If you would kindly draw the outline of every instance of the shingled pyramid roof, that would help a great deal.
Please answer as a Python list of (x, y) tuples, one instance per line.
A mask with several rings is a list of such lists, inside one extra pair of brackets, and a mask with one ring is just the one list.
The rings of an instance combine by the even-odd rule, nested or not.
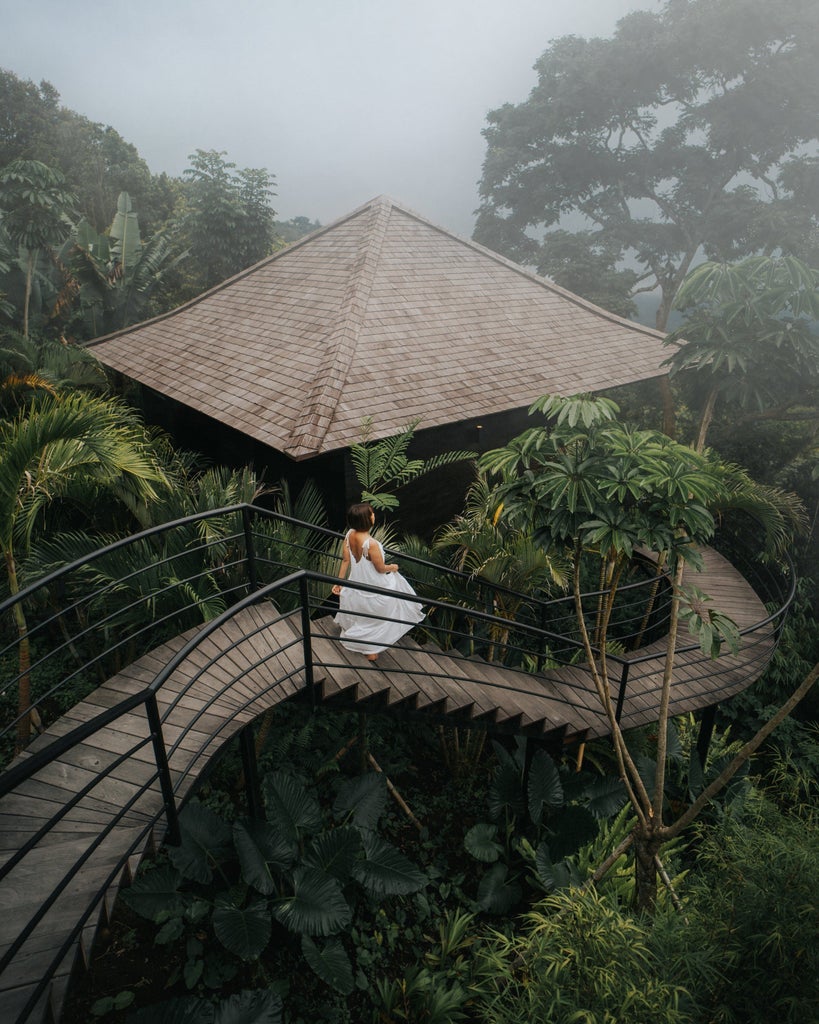
[(450, 234), (388, 198), (379, 197), (171, 312), (92, 343), (102, 363), (293, 458), (302, 459), (344, 447), (360, 438), (363, 418), (372, 416), (375, 437), (388, 436), (420, 416), (422, 429), (524, 407), (545, 393), (566, 395), (594, 391), (662, 375), (666, 352), (659, 332), (608, 313), (478, 245)]

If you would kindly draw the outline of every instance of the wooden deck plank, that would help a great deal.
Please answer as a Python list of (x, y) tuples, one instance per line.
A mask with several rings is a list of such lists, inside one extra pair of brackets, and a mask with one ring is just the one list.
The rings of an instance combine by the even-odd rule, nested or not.
[(443, 713), (459, 717), (480, 718), (483, 722), (493, 717), (494, 705), (491, 700), (485, 699), (452, 659), (431, 653), (426, 646), (421, 647), (413, 645), (404, 653), (405, 665), (409, 666), (413, 676), (423, 689), (428, 690), (433, 704), (439, 705)]
[(404, 677), (407, 685), (415, 691), (415, 707), (418, 711), (431, 710), (440, 712), (448, 706), (453, 706), (453, 697), (459, 693), (458, 702), (461, 707), (469, 707), (473, 698), (450, 676), (439, 672), (437, 677), (431, 674), (431, 665), (424, 652), (413, 641), (405, 641), (388, 652), (394, 659), (394, 665)]
[[(499, 665), (419, 646), (409, 636), (383, 654), (376, 666), (340, 645), (331, 615), (312, 623), (314, 669), (324, 700), (342, 694), (357, 701), (373, 701), (447, 713), (457, 722), (464, 719), (578, 735), (605, 736), (609, 727), (587, 670), (582, 665), (557, 667), (533, 676)], [(216, 632), (174, 672), (158, 695), (172, 777), (180, 797), (188, 791), (214, 752), (246, 723), (305, 687), (299, 613), (282, 617), (268, 601), (245, 608)], [(41, 903), (70, 860), (80, 854), (155, 772), (145, 712), (138, 708), (63, 756), (0, 802), (0, 863), (81, 788), (129, 749), (134, 754), (98, 784), (0, 885), (0, 946)], [(161, 797), (154, 781), (59, 899), (0, 981), (0, 1019), (6, 1020), (14, 1006), (20, 1006), (101, 881), (161, 809)], [(672, 713), (694, 710), (744, 689), (759, 673), (773, 650), (773, 629), (747, 640), (738, 653), (707, 662), (699, 651), (677, 651)], [(30, 745), (23, 758), (132, 694), (144, 690), (197, 631), (196, 626), (145, 655), (96, 690)], [(765, 619), (765, 607), (731, 566), (714, 552), (704, 551), (705, 572), (691, 577), (719, 608), (745, 628)], [(625, 729), (655, 722), (662, 677), (663, 640), (625, 655), (630, 667), (621, 726)], [(649, 653), (659, 656), (648, 664), (638, 660)], [(680, 636), (680, 649), (690, 643), (690, 637)]]

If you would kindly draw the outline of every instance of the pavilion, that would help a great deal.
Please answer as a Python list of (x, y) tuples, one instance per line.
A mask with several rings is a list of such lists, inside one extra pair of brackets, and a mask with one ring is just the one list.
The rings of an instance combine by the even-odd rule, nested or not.
[[(170, 312), (90, 343), (102, 363), (142, 386), (147, 418), (169, 428), (181, 443), (206, 452), (214, 461), (263, 468), (268, 480), (286, 477), (297, 483), (311, 476), (342, 505), (358, 497), (346, 448), (360, 438), (364, 419), (371, 416), (374, 438), (386, 437), (420, 418), (412, 453), (420, 457), (451, 449), (484, 450), (504, 443), (527, 424), (527, 407), (541, 395), (596, 392), (665, 375), (663, 333), (611, 314), (479, 245), (453, 235), (387, 197), (378, 197)], [(446, 488), (451, 488), (460, 474), (449, 469)], [(460, 476), (458, 502), (463, 491), (465, 469)]]

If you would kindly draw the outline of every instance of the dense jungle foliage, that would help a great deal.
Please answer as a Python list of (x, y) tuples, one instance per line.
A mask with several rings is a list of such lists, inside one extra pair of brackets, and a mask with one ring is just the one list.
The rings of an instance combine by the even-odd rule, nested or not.
[[(395, 554), (425, 559), (413, 580), (420, 591), (465, 606), (483, 585), (497, 586), (499, 613), (522, 623), (532, 618), (532, 600), (646, 572), (630, 556), (650, 535), (674, 555), (688, 539), (730, 525), (735, 549), (762, 550), (777, 565), (787, 550), (797, 567), (797, 596), (771, 664), (756, 684), (719, 706), (706, 764), (697, 758), (698, 721), (688, 715), (608, 741), (533, 753), (516, 739), (373, 714), (356, 716), (285, 703), (256, 726), (266, 820), (249, 815), (236, 748), (227, 748), (183, 813), (183, 843), (154, 851), (124, 895), (68, 1001), (66, 1023), (422, 1024), (542, 1022), (721, 1024), (819, 1021), (819, 692), (815, 686), (687, 826), (664, 840), (652, 913), (636, 908), (635, 857), (628, 840), (642, 829), (639, 787), (644, 782), (655, 825), (673, 827), (819, 662), (817, 406), (819, 359), (815, 183), (816, 103), (792, 103), (806, 114), (791, 124), (768, 102), (747, 146), (719, 143), (748, 119), (719, 112), (758, 101), (755, 83), (783, 73), (782, 96), (812, 95), (803, 42), (817, 15), (814, 3), (743, 0), (718, 5), (686, 0), (630, 16), (612, 41), (557, 40), (543, 53), (533, 96), (490, 114), (478, 238), (551, 274), (579, 293), (628, 316), (646, 275), (661, 289), (659, 321), (675, 316), (668, 361), (676, 442), (658, 435), (662, 415), (642, 386), (599, 399), (543, 397), (530, 431), (484, 461), (460, 516), (427, 541), (399, 533), (413, 428), (390, 447), (369, 440), (355, 447), (362, 490), (394, 518), (380, 535)], [(214, 466), (144, 423), (81, 342), (172, 308), (319, 225), (303, 217), (279, 224), (270, 203), (276, 180), (266, 169), (238, 169), (219, 151), (197, 150), (183, 179), (154, 175), (120, 134), (61, 106), (56, 89), (0, 71), (0, 496), (1, 598), (112, 540), (198, 511), (258, 500), (311, 525), (329, 526), (316, 488), (292, 494), (285, 480), (262, 486), (252, 471)], [(145, 644), (214, 618), (234, 594), (226, 523), (214, 523), (203, 555), (189, 535), (161, 550), (150, 574), (128, 574), (146, 551), (115, 552), (75, 585), (125, 580), (112, 597), (119, 623), (146, 629)], [(99, 635), (86, 640), (99, 674), (83, 675), (69, 643), (59, 664), (37, 671), (38, 644), (15, 644), (28, 625), (20, 609), (0, 624), (4, 647), (2, 721), (20, 720), (2, 750), (4, 762), (136, 650), (105, 650)], [(702, 179), (681, 174), (674, 217), (620, 218), (609, 200), (619, 181), (648, 185), (658, 199), (664, 160), (689, 168), (695, 140), (703, 140)], [(308, 528), (269, 528), (262, 539), (269, 572), (282, 571), (297, 543), (316, 569), (333, 573), (338, 545), (316, 543)], [(582, 182), (556, 172), (582, 158), (605, 218), (598, 232), (563, 232), (558, 213), (581, 201)], [(687, 41), (635, 97), (626, 87), (641, 31), (668, 47), (676, 27)], [(722, 73), (720, 47), (700, 47), (728, 18), (744, 30), (732, 39), (733, 78)], [(712, 608), (695, 627), (715, 650), (732, 642), (731, 626)], [(714, 194), (704, 168), (724, 179), (729, 156), (755, 183)], [(652, 140), (640, 155), (597, 145), (643, 126)], [(652, 110), (697, 92), (676, 129), (662, 129)], [(514, 638), (502, 630), (480, 637), (483, 652), (502, 661)], [(629, 612), (619, 603), (605, 622), (614, 651)], [(592, 110), (575, 109), (587, 86), (601, 99)], [(643, 270), (622, 269), (629, 247), (642, 254)], [(541, 158), (522, 172), (523, 151), (542, 144)], [(457, 585), (435, 566), (461, 570)], [(775, 202), (759, 184), (777, 179)], [(34, 700), (38, 715), (18, 716)]]

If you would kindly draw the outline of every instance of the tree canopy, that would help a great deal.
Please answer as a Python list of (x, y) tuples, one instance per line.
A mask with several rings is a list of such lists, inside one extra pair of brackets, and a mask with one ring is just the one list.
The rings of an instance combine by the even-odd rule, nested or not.
[[(814, 40), (819, 36), (819, 7), (811, 0), (668, 0), (659, 12), (637, 11), (620, 20), (612, 39), (565, 37), (553, 41), (535, 64), (539, 80), (526, 101), (490, 112), (475, 239), (572, 287), (579, 282), (566, 276), (566, 231), (598, 261), (595, 301), (619, 310), (633, 293), (660, 289), (656, 325), (664, 330), (675, 295), (692, 264), (700, 257), (723, 261), (777, 249), (802, 257), (815, 243), (819, 173), (819, 80), (815, 68)], [(606, 269), (605, 294), (600, 295), (600, 272)]]
[(677, 347), (668, 361), (673, 374), (693, 391), (695, 404), (701, 404), (696, 450), (703, 450), (718, 398), (728, 405), (736, 424), (738, 419), (802, 419), (815, 422), (818, 417), (816, 383), (819, 372), (819, 288), (819, 273), (793, 257), (752, 256), (733, 265), (705, 261), (686, 277), (675, 302), (685, 317), (684, 323), (669, 336), (669, 343)]
[[(652, 907), (656, 895), (658, 851), (688, 826), (815, 682), (818, 665), (732, 761), (672, 822), (664, 820), (668, 733), (679, 629), (684, 624), (705, 652), (716, 658), (722, 648), (736, 653), (740, 643), (739, 627), (684, 575), (686, 562), (697, 569), (702, 558), (697, 546), (710, 542), (718, 519), (733, 508), (753, 513), (760, 526), (758, 543), (771, 554), (782, 551), (805, 522), (803, 510), (786, 495), (758, 486), (738, 467), (724, 463), (713, 453), (703, 455), (655, 431), (637, 429), (617, 421), (618, 406), (606, 398), (544, 396), (529, 409), (544, 414), (547, 423), (530, 428), (502, 448), (483, 453), (478, 465), (500, 479), (494, 495), (501, 518), (528, 531), (548, 550), (561, 546), (569, 559), (578, 630), (585, 653), (584, 661), (608, 719), (619, 771), (637, 820), (629, 841), (635, 844), (637, 906)], [(621, 730), (614, 702), (608, 648), (614, 601), (626, 567), (639, 547), (656, 553), (659, 567), (668, 566), (672, 597), (665, 641), (666, 655), (658, 713), (656, 770), (651, 781), (641, 774), (628, 739)], [(599, 561), (598, 577), (608, 592), (598, 608), (592, 638), (581, 591), (581, 564), (588, 559)]]
[(183, 174), (186, 182), (185, 201), (179, 216), (182, 238), (192, 257), (192, 271), (199, 290), (206, 290), (270, 254), (275, 248), (274, 218), (275, 212), (270, 204), (275, 178), (264, 169), (245, 168), (237, 171), (234, 163), (227, 161), (225, 152), (199, 150), (189, 156), (190, 166)]

